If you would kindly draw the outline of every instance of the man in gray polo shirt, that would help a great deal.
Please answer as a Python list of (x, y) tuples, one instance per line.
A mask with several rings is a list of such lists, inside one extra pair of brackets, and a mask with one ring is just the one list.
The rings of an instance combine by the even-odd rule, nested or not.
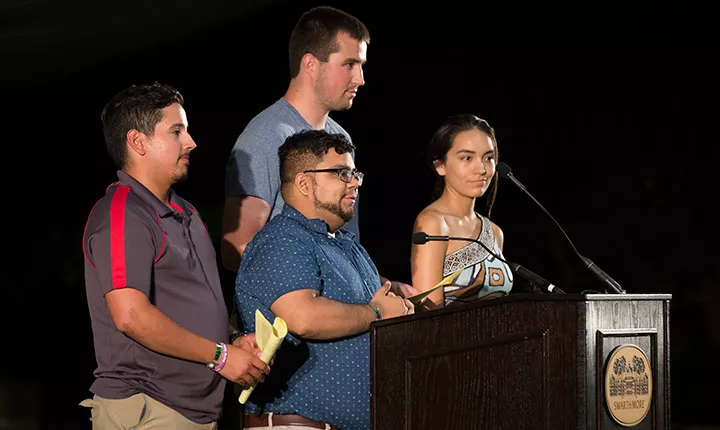
[(165, 84), (133, 86), (116, 95), (104, 108), (102, 116), (106, 145), (111, 156), (120, 169), (117, 182), (113, 183), (91, 211), (83, 238), (86, 290), (92, 326), (97, 364), (95, 380), (90, 389), (95, 395), (80, 404), (92, 408), (93, 429), (137, 428), (214, 429), (220, 416), (226, 378), (240, 385), (248, 385), (262, 379), (269, 369), (259, 358), (253, 334), (229, 341), (230, 331), (227, 309), (221, 289), (214, 248), (196, 208), (173, 192), (171, 186), (187, 177), (190, 153), (197, 146), (186, 130), (188, 125), (181, 94)]

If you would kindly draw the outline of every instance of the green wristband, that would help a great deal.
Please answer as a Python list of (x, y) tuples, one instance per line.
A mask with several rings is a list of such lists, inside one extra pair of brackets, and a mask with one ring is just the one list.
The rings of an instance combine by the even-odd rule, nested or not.
[(377, 320), (381, 320), (382, 318), (382, 316), (378, 307), (378, 306), (371, 304), (370, 305), (374, 312)]
[(216, 351), (214, 359), (214, 361), (216, 361), (221, 357), (223, 350), (222, 346), (220, 344), (216, 344)]

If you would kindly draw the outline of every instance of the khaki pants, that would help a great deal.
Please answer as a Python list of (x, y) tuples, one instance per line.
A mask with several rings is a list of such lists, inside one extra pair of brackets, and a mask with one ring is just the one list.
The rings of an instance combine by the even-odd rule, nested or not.
[(93, 430), (139, 430), (162, 429), (193, 430), (216, 430), (216, 423), (198, 424), (186, 418), (176, 411), (144, 394), (137, 394), (124, 399), (106, 399), (96, 395), (91, 399), (84, 400), (79, 405), (91, 408), (91, 418)]

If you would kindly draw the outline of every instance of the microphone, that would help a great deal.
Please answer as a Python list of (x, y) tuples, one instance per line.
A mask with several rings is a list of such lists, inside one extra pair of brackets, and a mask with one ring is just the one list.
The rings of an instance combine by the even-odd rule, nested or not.
[(502, 177), (509, 180), (529, 197), (554, 223), (560, 230), (576, 255), (582, 260), (586, 268), (588, 269), (613, 291), (619, 294), (625, 294), (626, 292), (618, 283), (588, 258), (581, 255), (561, 226), (549, 212), (541, 205), (539, 201), (535, 199), (523, 185), (513, 174), (509, 166), (505, 162), (500, 162), (497, 166), (497, 173)]
[(421, 245), (431, 241), (443, 241), (458, 240), (475, 242), (485, 249), (489, 254), (509, 266), (513, 273), (525, 279), (534, 285), (539, 286), (544, 292), (553, 293), (564, 294), (564, 291), (554, 285), (545, 279), (519, 264), (507, 261), (497, 255), (484, 244), (478, 240), (469, 238), (444, 236), (436, 236), (428, 235), (424, 232), (417, 232), (412, 235), (411, 240), (413, 244)]

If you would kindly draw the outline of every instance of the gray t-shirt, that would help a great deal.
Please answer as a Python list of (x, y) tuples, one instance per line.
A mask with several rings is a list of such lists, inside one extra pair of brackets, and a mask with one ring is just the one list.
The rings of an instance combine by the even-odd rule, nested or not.
[[(303, 130), (312, 129), (311, 125), (302, 117), (298, 111), (283, 98), (280, 99), (253, 118), (238, 138), (233, 148), (226, 168), (225, 183), (225, 196), (254, 196), (265, 200), (271, 207), (270, 219), (281, 213), (284, 203), (280, 191), (280, 179), (278, 149), (289, 136)], [(355, 204), (356, 214), (344, 228), (355, 234), (355, 240), (359, 242), (358, 211), (359, 197)], [(351, 141), (349, 134), (336, 122), (328, 117), (324, 131), (331, 133), (342, 133)]]

